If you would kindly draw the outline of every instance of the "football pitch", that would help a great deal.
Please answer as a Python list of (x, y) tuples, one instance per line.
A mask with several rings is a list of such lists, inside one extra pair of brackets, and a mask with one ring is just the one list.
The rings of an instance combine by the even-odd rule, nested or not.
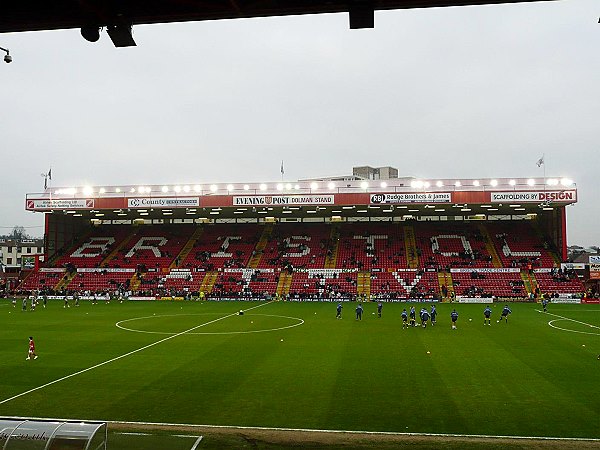
[[(328, 430), (538, 437), (600, 438), (600, 305), (550, 305), (546, 315), (538, 304), (512, 304), (508, 323), (498, 323), (502, 304), (493, 305), (492, 326), (483, 326), (483, 305), (438, 304), (438, 325), (403, 329), (400, 313), (407, 303), (385, 303), (381, 319), (376, 316), (376, 303), (367, 303), (362, 322), (354, 319), (354, 303), (344, 303), (342, 320), (335, 319), (335, 303), (219, 302), (100, 302), (96, 306), (82, 300), (80, 307), (63, 308), (63, 301), (50, 300), (46, 309), (39, 305), (35, 311), (22, 311), (20, 300), (14, 309), (9, 300), (0, 300), (0, 416), (11, 416), (139, 422)], [(39, 359), (26, 361), (29, 335), (34, 337)], [(456, 331), (451, 329), (449, 316), (454, 307), (459, 313)], [(423, 304), (414, 304), (418, 312)]]

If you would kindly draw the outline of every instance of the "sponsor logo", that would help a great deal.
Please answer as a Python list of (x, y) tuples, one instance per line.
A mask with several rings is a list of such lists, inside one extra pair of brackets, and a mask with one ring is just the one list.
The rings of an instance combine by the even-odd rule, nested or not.
[(27, 200), (26, 204), (27, 210), (45, 210), (60, 209), (58, 210), (67, 209), (92, 209), (94, 206), (94, 199), (42, 199), (40, 200)]
[(375, 204), (389, 204), (412, 203), (451, 203), (451, 193), (447, 192), (432, 192), (430, 193), (405, 193), (383, 194), (371, 194), (370, 203)]
[(328, 195), (309, 195), (265, 196), (233, 196), (233, 206), (276, 206), (299, 205), (309, 205), (334, 204), (334, 195)]
[(568, 203), (577, 201), (577, 192), (573, 190), (569, 191), (526, 192), (491, 192), (491, 202), (504, 202), (508, 201), (529, 202), (564, 202)]
[(162, 197), (152, 198), (136, 197), (128, 199), (128, 208), (167, 208), (190, 207), (199, 207), (199, 197), (178, 197), (172, 198)]

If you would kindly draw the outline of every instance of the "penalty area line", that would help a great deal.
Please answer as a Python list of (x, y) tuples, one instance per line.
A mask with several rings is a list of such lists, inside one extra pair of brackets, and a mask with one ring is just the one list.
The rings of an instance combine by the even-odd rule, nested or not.
[[(240, 313), (236, 312), (227, 315), (199, 325), (167, 337), (155, 342), (100, 363), (90, 367), (65, 376), (13, 396), (0, 401), (0, 405), (4, 404), (18, 398), (52, 385), (76, 376), (132, 355), (174, 338), (219, 321), (238, 315)], [(245, 309), (244, 312), (252, 310), (269, 304), (271, 301)]]
[(560, 318), (560, 319), (572, 321), (590, 327), (598, 329), (600, 329), (600, 327), (595, 325), (590, 324), (574, 319), (559, 315), (547, 312), (544, 313), (543, 311), (539, 310), (537, 310), (538, 312), (550, 315), (556, 317)]

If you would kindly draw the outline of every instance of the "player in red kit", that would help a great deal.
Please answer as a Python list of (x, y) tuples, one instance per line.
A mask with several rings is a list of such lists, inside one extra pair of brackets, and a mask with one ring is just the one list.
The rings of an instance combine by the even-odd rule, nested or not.
[(35, 344), (33, 338), (34, 337), (29, 337), (29, 345), (28, 356), (26, 359), (26, 360), (30, 360), (33, 355), (33, 359), (37, 359), (38, 357), (36, 353), (35, 352)]

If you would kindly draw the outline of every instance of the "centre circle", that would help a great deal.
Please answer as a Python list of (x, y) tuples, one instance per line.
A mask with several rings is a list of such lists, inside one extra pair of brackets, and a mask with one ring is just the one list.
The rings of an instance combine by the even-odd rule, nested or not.
[[(304, 320), (299, 318), (286, 316), (269, 314), (247, 313), (242, 315), (232, 314), (225, 316), (221, 313), (199, 313), (197, 314), (174, 314), (146, 316), (122, 320), (114, 324), (120, 329), (131, 332), (172, 336), (177, 334), (196, 335), (222, 335), (245, 334), (260, 333), (276, 331), (292, 328), (303, 324)], [(220, 316), (215, 319), (207, 320), (203, 323), (190, 323), (191, 325), (179, 331), (155, 331), (146, 329), (138, 324), (143, 321), (153, 321), (167, 318), (171, 320), (185, 317), (187, 318), (196, 316)], [(214, 324), (222, 328), (225, 323), (225, 329), (229, 326), (234, 329), (223, 331), (202, 331), (202, 328), (207, 328)], [(137, 320), (138, 326), (134, 325)]]

